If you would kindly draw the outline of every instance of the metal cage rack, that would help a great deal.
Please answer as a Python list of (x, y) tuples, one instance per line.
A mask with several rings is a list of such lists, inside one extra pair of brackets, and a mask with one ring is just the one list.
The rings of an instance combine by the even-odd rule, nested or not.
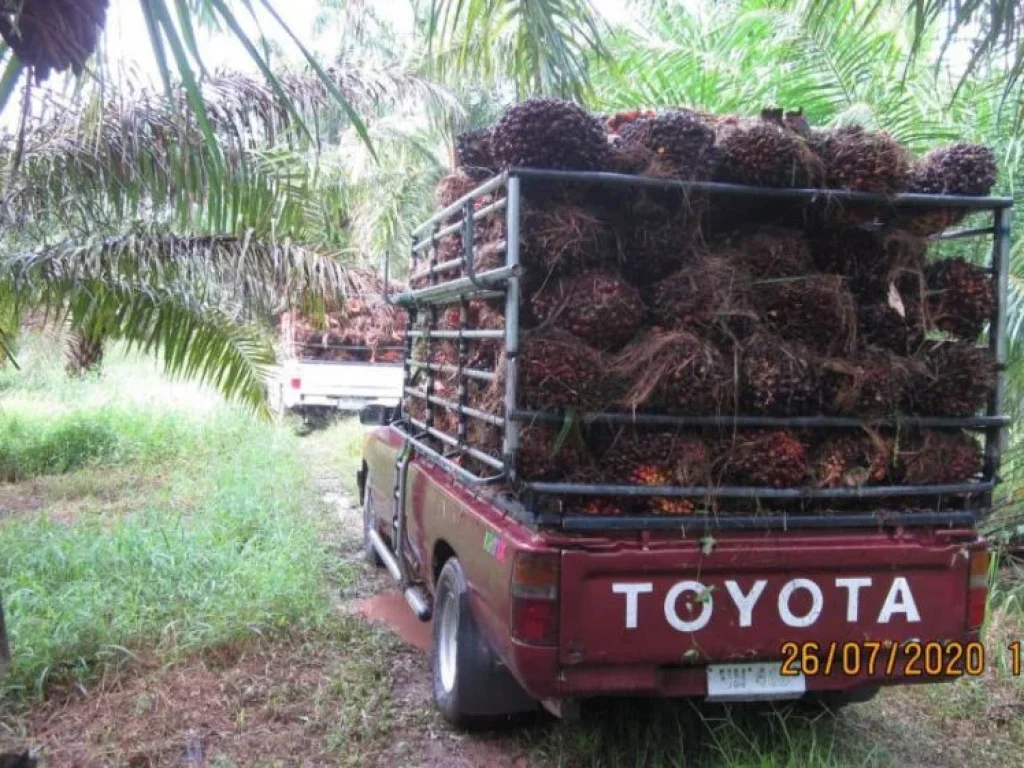
[[(1006, 342), (1006, 306), (1011, 198), (910, 194), (888, 196), (839, 190), (766, 188), (707, 182), (683, 182), (601, 172), (576, 172), (513, 168), (485, 182), (413, 230), (410, 283), (426, 281), (427, 285), (400, 293), (392, 300), (408, 310), (404, 364), (404, 394), (424, 404), (425, 419), (413, 419), (405, 409), (394, 426), (402, 431), (407, 447), (478, 490), (493, 488), (492, 501), (526, 522), (572, 530), (624, 530), (777, 529), (936, 525), (972, 525), (991, 507), (1010, 418), (1004, 413)], [(683, 196), (740, 197), (790, 202), (797, 205), (868, 205), (880, 210), (909, 209), (953, 209), (991, 214), (991, 226), (959, 229), (932, 236), (933, 240), (990, 237), (992, 242), (990, 270), (996, 301), (988, 332), (988, 347), (997, 361), (997, 381), (984, 415), (960, 418), (898, 416), (869, 419), (843, 417), (685, 416), (622, 412), (577, 413), (581, 423), (691, 427), (795, 428), (812, 429), (870, 426), (954, 428), (979, 432), (984, 436), (984, 468), (980, 480), (948, 485), (895, 485), (821, 489), (732, 486), (707, 487), (622, 485), (522, 481), (515, 472), (521, 424), (538, 420), (563, 422), (564, 414), (519, 409), (516, 359), (520, 340), (520, 228), (524, 186), (549, 184), (613, 185), (674, 190)], [(964, 498), (964, 508), (943, 511), (878, 509), (868, 512), (785, 512), (674, 516), (584, 516), (552, 514), (542, 501), (555, 497), (654, 497), (787, 500), (793, 501), (952, 496)], [(499, 266), (477, 272), (474, 232), (485, 218), (505, 214), (505, 240), (489, 246), (505, 253)], [(504, 329), (481, 329), (468, 327), (468, 301), (505, 298)], [(471, 380), (504, 386), (503, 414), (499, 416), (470, 407), (467, 394)], [(469, 341), (491, 340), (502, 345), (502, 373), (469, 367)], [(502, 431), (501, 458), (483, 452), (468, 439), (470, 421), (481, 421)], [(455, 365), (413, 359), (414, 346), (422, 340), (428, 346), (435, 340), (453, 341), (459, 353)], [(435, 394), (436, 376), (443, 373), (456, 376), (458, 398), (452, 401)], [(438, 261), (438, 247), (444, 237), (461, 235), (462, 253), (445, 261)], [(439, 408), (457, 414), (455, 434), (438, 429), (434, 417)], [(438, 329), (439, 311), (458, 307), (459, 321), (457, 329)], [(494, 473), (479, 474), (462, 465), (466, 457)], [(425, 373), (425, 387), (412, 386), (417, 370)], [(388, 296), (390, 261), (385, 259), (385, 292)]]

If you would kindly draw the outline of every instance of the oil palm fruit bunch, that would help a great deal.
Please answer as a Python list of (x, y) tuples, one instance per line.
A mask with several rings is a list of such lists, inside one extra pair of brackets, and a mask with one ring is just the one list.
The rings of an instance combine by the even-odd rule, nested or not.
[(595, 348), (607, 351), (617, 351), (635, 335), (644, 318), (645, 308), (638, 290), (614, 272), (607, 270), (594, 270), (550, 282), (532, 296), (531, 305), (535, 318), (543, 324), (550, 323), (570, 332)]
[(989, 194), (997, 179), (997, 168), (994, 153), (987, 146), (962, 143), (958, 143), (945, 147), (932, 150), (915, 163), (909, 176), (908, 191), (926, 194), (944, 194), (970, 196), (984, 196)]
[(496, 165), (492, 150), (491, 139), (491, 127), (486, 127), (463, 132), (456, 137), (456, 157), (459, 168), (468, 176), (478, 182), (494, 174)]
[(821, 399), (820, 382), (814, 357), (808, 348), (797, 343), (786, 343), (771, 335), (759, 333), (753, 336), (744, 343), (740, 351), (740, 399), (744, 409), (754, 414), (785, 416), (817, 411)]
[(742, 232), (728, 239), (717, 248), (715, 252), (728, 256), (737, 264), (741, 264), (754, 279), (763, 279), (797, 277), (815, 271), (809, 243), (801, 230), (777, 226), (765, 225), (752, 232)]
[(571, 102), (547, 98), (534, 98), (511, 106), (494, 127), (491, 136), (491, 149), (498, 168), (513, 166), (568, 170), (591, 171), (603, 168), (608, 156), (608, 141), (601, 123), (581, 107)]
[[(519, 450), (517, 456), (517, 468), (520, 479), (531, 481), (556, 481), (565, 479), (587, 462), (586, 450), (580, 438), (570, 430), (562, 430), (561, 425), (551, 426), (539, 423), (524, 425), (520, 432)], [(496, 447), (500, 450), (500, 442)]]
[(586, 207), (565, 202), (556, 202), (547, 206), (531, 205), (524, 208), (521, 229), (522, 234), (521, 257), (528, 281), (542, 281), (550, 276), (568, 274), (607, 266), (616, 260), (615, 235), (598, 213)]
[(864, 417), (892, 415), (898, 411), (914, 382), (916, 368), (906, 359), (883, 350), (869, 349), (853, 357), (828, 359), (822, 362), (824, 407), (827, 412), (837, 415), (855, 415)]
[(716, 181), (771, 187), (804, 187), (817, 185), (823, 181), (823, 165), (804, 139), (780, 124), (765, 118), (732, 121), (723, 121), (717, 126), (715, 147), (716, 163), (714, 177)]
[(815, 487), (822, 488), (856, 487), (886, 482), (890, 476), (895, 459), (895, 442), (875, 432), (865, 430), (864, 432), (844, 434), (830, 437), (812, 451), (811, 464)]
[[(519, 383), (523, 405), (527, 409), (550, 411), (571, 410), (586, 411), (598, 410), (605, 402), (605, 384), (602, 380), (602, 363), (600, 353), (568, 332), (557, 329), (545, 329), (524, 335), (518, 355)], [(499, 375), (498, 388), (504, 392), (504, 379)]]
[(924, 342), (927, 328), (926, 319), (920, 303), (910, 296), (901, 296), (870, 304), (862, 304), (857, 307), (858, 329), (858, 340), (866, 346), (876, 347), (903, 355), (912, 354)]
[(806, 446), (794, 433), (788, 430), (741, 432), (724, 446), (721, 460), (723, 479), (730, 485), (782, 488), (799, 487), (806, 482), (809, 471), (809, 463)]
[(634, 285), (647, 286), (669, 276), (682, 266), (691, 252), (694, 232), (692, 211), (679, 204), (663, 207), (648, 197), (644, 205), (620, 208), (624, 214), (616, 228), (620, 235), (621, 256), (619, 266), (624, 277)]
[(759, 285), (754, 292), (754, 304), (762, 323), (783, 338), (803, 343), (820, 352), (827, 354), (847, 354), (853, 349), (856, 339), (857, 322), (856, 303), (843, 276), (814, 274)]
[[(601, 458), (600, 468), (612, 482), (656, 486), (689, 485), (704, 486), (710, 483), (711, 456), (707, 444), (697, 436), (668, 432), (634, 432), (620, 434)], [(643, 502), (644, 511), (651, 514), (676, 515), (691, 515), (697, 507), (693, 499), (666, 497), (656, 497)]]
[(666, 175), (683, 180), (697, 181), (710, 179), (714, 166), (714, 132), (697, 114), (689, 110), (673, 110), (650, 117), (639, 118), (621, 126), (619, 134), (627, 145), (640, 145), (652, 152)]
[[(997, 168), (994, 155), (987, 146), (959, 143), (933, 150), (915, 162), (911, 171), (907, 191), (925, 194), (943, 194), (969, 196), (984, 196), (989, 194), (997, 179)], [(936, 208), (904, 213), (894, 225), (919, 235), (930, 235), (947, 229), (965, 218), (968, 212), (962, 209), (946, 208)]]
[(38, 84), (45, 81), (51, 72), (62, 72), (70, 69), (76, 76), (83, 73), (86, 62), (96, 48), (99, 36), (105, 24), (109, 0), (0, 0), (0, 36), (26, 66), (30, 67)]
[(825, 164), (826, 184), (831, 188), (882, 194), (892, 194), (904, 190), (908, 183), (910, 171), (910, 154), (885, 131), (870, 131), (856, 124), (818, 133), (812, 143)]
[(995, 385), (996, 375), (996, 364), (991, 353), (968, 342), (950, 341), (937, 341), (926, 344), (914, 358), (913, 377), (912, 385), (907, 392), (908, 409), (920, 415), (929, 416), (967, 417), (975, 414), (983, 408)]
[(978, 442), (969, 434), (959, 431), (923, 430), (901, 443), (897, 457), (897, 468), (902, 482), (911, 485), (954, 484), (968, 482), (982, 471), (982, 451)]
[(718, 349), (712, 344), (687, 331), (666, 331), (655, 328), (636, 338), (612, 359), (609, 371), (614, 378), (623, 382), (627, 392), (620, 403), (631, 409), (649, 409), (678, 414), (713, 414), (735, 401), (735, 382)]
[(927, 266), (925, 272), (928, 289), (929, 312), (935, 327), (964, 340), (975, 341), (994, 312), (995, 301), (991, 277), (984, 269), (968, 262), (961, 257), (933, 262)]
[(752, 306), (750, 275), (734, 260), (718, 255), (701, 255), (693, 259), (681, 269), (652, 286), (648, 290), (650, 313), (657, 323), (665, 328), (698, 331), (703, 335), (722, 341), (746, 336), (757, 320)]

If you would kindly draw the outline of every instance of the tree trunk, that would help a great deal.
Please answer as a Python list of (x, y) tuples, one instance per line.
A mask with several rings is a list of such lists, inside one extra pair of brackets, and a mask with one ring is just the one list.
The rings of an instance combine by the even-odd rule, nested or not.
[(85, 332), (74, 331), (68, 346), (66, 368), (67, 373), (72, 376), (81, 376), (88, 372), (97, 371), (101, 367), (104, 351), (104, 339), (102, 335), (92, 335)]

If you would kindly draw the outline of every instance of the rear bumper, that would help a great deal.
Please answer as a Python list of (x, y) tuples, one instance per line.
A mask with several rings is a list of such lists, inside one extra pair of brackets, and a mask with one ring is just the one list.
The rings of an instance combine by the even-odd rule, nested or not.
[[(670, 698), (701, 698), (707, 695), (707, 672), (704, 666), (685, 667), (644, 664), (559, 666), (556, 649), (513, 644), (510, 668), (519, 681), (532, 696), (538, 699), (590, 698), (608, 696), (636, 696)], [(901, 685), (952, 682), (959, 676), (942, 674), (886, 674), (883, 668), (872, 674), (863, 673), (848, 675), (839, 671), (806, 677), (806, 687), (809, 692), (850, 690), (869, 685)], [(964, 644), (978, 640), (976, 635), (969, 635), (956, 641)]]

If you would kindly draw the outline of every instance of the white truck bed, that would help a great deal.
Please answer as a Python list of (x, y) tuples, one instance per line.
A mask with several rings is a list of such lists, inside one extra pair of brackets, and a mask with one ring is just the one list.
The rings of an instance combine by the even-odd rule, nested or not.
[(293, 359), (285, 362), (279, 367), (272, 392), (278, 412), (329, 409), (344, 411), (357, 411), (366, 405), (379, 402), (397, 407), (402, 396), (403, 366), (399, 363), (340, 362), (326, 361), (302, 361)]

